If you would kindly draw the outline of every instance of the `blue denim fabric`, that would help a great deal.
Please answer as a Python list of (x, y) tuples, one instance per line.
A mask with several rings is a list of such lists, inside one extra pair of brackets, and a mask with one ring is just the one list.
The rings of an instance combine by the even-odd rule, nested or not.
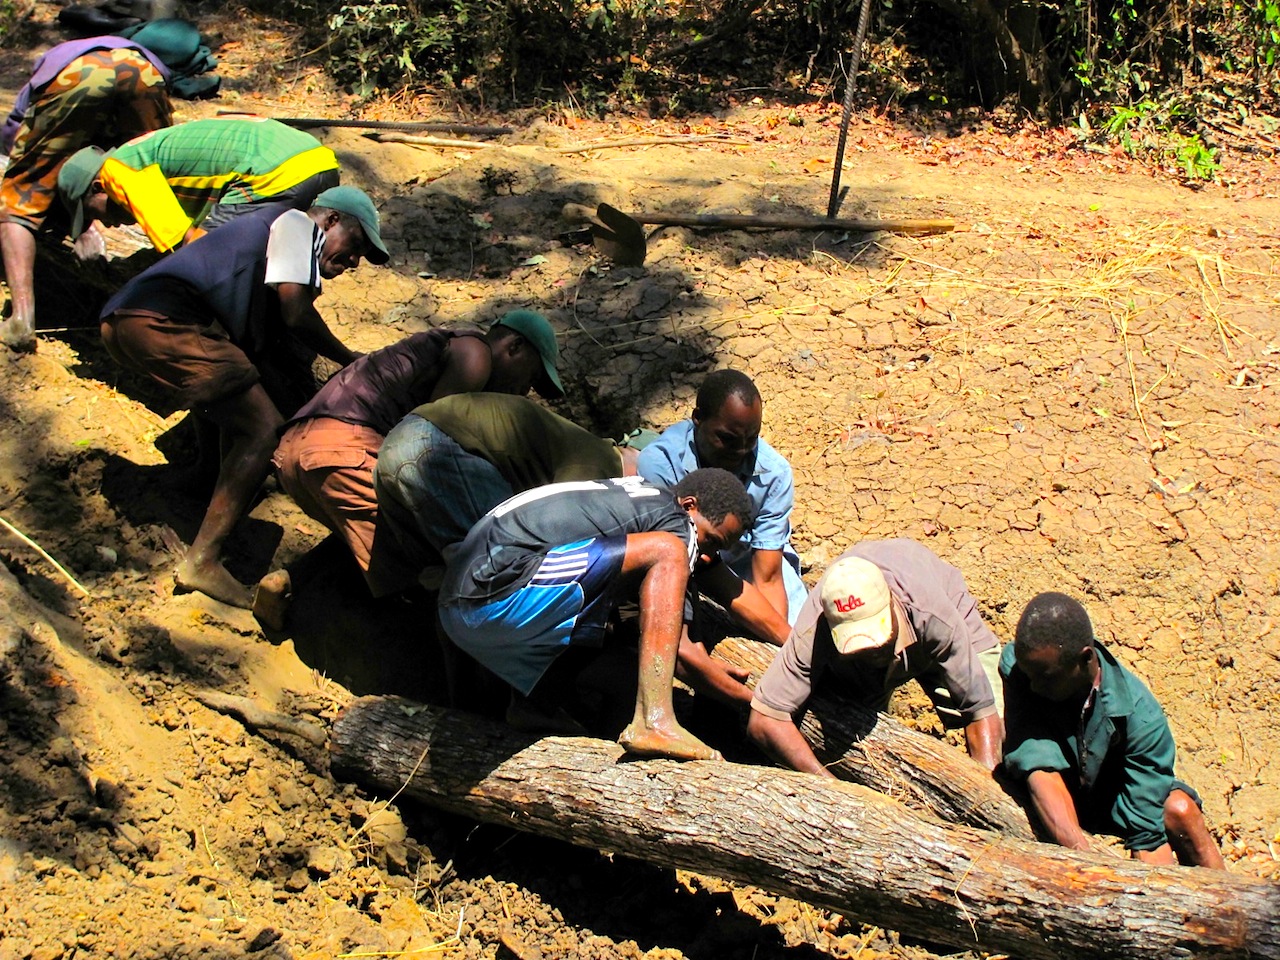
[(411, 413), (392, 429), (379, 452), (375, 480), (380, 512), (405, 553), (424, 567), (447, 560), (452, 548), (460, 543), (477, 521), (494, 507), (514, 495), (514, 490), (489, 461), (468, 452), (432, 423)]

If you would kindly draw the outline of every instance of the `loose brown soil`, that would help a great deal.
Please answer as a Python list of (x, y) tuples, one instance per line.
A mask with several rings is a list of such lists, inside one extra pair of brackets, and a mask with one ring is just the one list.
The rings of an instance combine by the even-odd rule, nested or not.
[[(618, 269), (559, 239), (566, 200), (688, 212), (824, 211), (838, 118), (829, 102), (782, 107), (754, 101), (689, 121), (585, 122), (565, 112), (507, 117), (517, 131), (485, 151), (375, 143), (347, 130), (325, 134), (352, 181), (378, 197), (394, 256), (388, 268), (363, 267), (327, 286), (320, 307), (346, 342), (367, 350), (437, 324), (491, 318), (514, 304), (544, 310), (560, 332), (568, 397), (557, 409), (606, 435), (685, 417), (702, 374), (720, 365), (749, 371), (766, 397), (765, 435), (796, 468), (795, 541), (812, 575), (858, 538), (913, 536), (962, 568), (995, 631), (1007, 639), (1024, 602), (1041, 589), (1061, 589), (1087, 602), (1101, 636), (1162, 698), (1178, 741), (1180, 773), (1203, 793), (1207, 816), (1233, 871), (1280, 878), (1280, 737), (1272, 711), (1280, 675), (1280, 487), (1277, 168), (1262, 156), (1227, 158), (1226, 182), (1191, 190), (1115, 155), (1081, 150), (1067, 133), (979, 122), (935, 131), (865, 112), (852, 126), (845, 216), (956, 217), (963, 229), (935, 238), (655, 230), (645, 268)], [(355, 692), (438, 692), (424, 621), (399, 603), (368, 604), (340, 570), (313, 593), (285, 636), (265, 636), (249, 614), (172, 590), (172, 566), (203, 512), (203, 493), (179, 475), (192, 456), (188, 428), (112, 365), (82, 315), (44, 313), (37, 355), (0, 355), (0, 514), (67, 567), (87, 597), (9, 531), (0, 532), (0, 891), (0, 958), (346, 957), (912, 957), (932, 954), (863, 918), (844, 918), (713, 879), (669, 872), (393, 805), (329, 778), (322, 748), (250, 727), (201, 703), (206, 691), (246, 696), (267, 709), (327, 722)], [(349, 106), (272, 26), (231, 15), (219, 22), (226, 90), (221, 101), (179, 105), (184, 120), (232, 107), (276, 115), (344, 115)], [(321, 528), (271, 492), (236, 534), (232, 569), (248, 581), (319, 542)], [(438, 116), (439, 103), (398, 100), (366, 115), (400, 119)], [(718, 135), (722, 140), (607, 149), (608, 142), (651, 135)], [(31, 51), (6, 51), (7, 103)]]

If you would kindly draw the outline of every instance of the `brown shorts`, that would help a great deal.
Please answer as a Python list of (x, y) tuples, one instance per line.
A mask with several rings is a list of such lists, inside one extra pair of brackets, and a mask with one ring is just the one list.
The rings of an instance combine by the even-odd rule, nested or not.
[(371, 428), (320, 416), (292, 424), (282, 437), (273, 459), (281, 485), (306, 514), (322, 523), (344, 540), (364, 575), (374, 597), (395, 593), (412, 583), (419, 570), (404, 557), (394, 536), (380, 520), (373, 474), (383, 437)]
[(108, 352), (122, 367), (145, 375), (167, 390), (176, 409), (196, 410), (244, 392), (259, 381), (259, 372), (242, 350), (230, 341), (220, 325), (201, 326), (178, 322), (150, 311), (122, 310), (113, 313), (102, 322), (101, 333)]

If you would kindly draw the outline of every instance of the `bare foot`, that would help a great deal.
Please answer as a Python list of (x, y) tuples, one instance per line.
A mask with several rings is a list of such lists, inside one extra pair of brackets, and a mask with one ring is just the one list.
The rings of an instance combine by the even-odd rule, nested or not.
[(569, 715), (563, 708), (558, 707), (549, 712), (539, 707), (527, 698), (513, 692), (506, 714), (506, 724), (522, 731), (551, 736), (588, 736), (586, 729)]
[(252, 609), (252, 598), (249, 588), (235, 579), (220, 562), (215, 560), (202, 563), (197, 563), (188, 557), (179, 564), (175, 576), (175, 581), (179, 591), (192, 591), (199, 592), (229, 605), (245, 609)]
[(33, 322), (29, 319), (16, 316), (0, 319), (0, 340), (11, 350), (21, 353), (34, 353), (36, 349), (36, 342)]
[(672, 721), (666, 729), (645, 726), (634, 720), (619, 736), (618, 741), (627, 752), (642, 756), (654, 756), (685, 760), (722, 760), (722, 755)]
[(276, 631), (284, 630), (286, 617), (293, 598), (291, 579), (288, 571), (283, 569), (272, 572), (262, 578), (255, 589), (251, 608), (255, 616), (264, 626)]

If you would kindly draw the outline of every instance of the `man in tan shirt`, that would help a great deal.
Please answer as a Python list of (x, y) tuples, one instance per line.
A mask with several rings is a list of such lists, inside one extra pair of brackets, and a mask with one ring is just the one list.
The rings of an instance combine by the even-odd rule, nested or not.
[(815, 689), (823, 683), (876, 709), (884, 709), (894, 689), (915, 678), (921, 683), (946, 727), (964, 727), (969, 755), (991, 770), (1000, 762), (1003, 729), (998, 671), (1000, 643), (982, 619), (959, 571), (913, 540), (864, 541), (844, 553), (829, 568), (808, 597), (789, 638), (754, 690), (748, 731), (754, 741), (777, 761), (796, 769), (830, 776), (795, 723)]

